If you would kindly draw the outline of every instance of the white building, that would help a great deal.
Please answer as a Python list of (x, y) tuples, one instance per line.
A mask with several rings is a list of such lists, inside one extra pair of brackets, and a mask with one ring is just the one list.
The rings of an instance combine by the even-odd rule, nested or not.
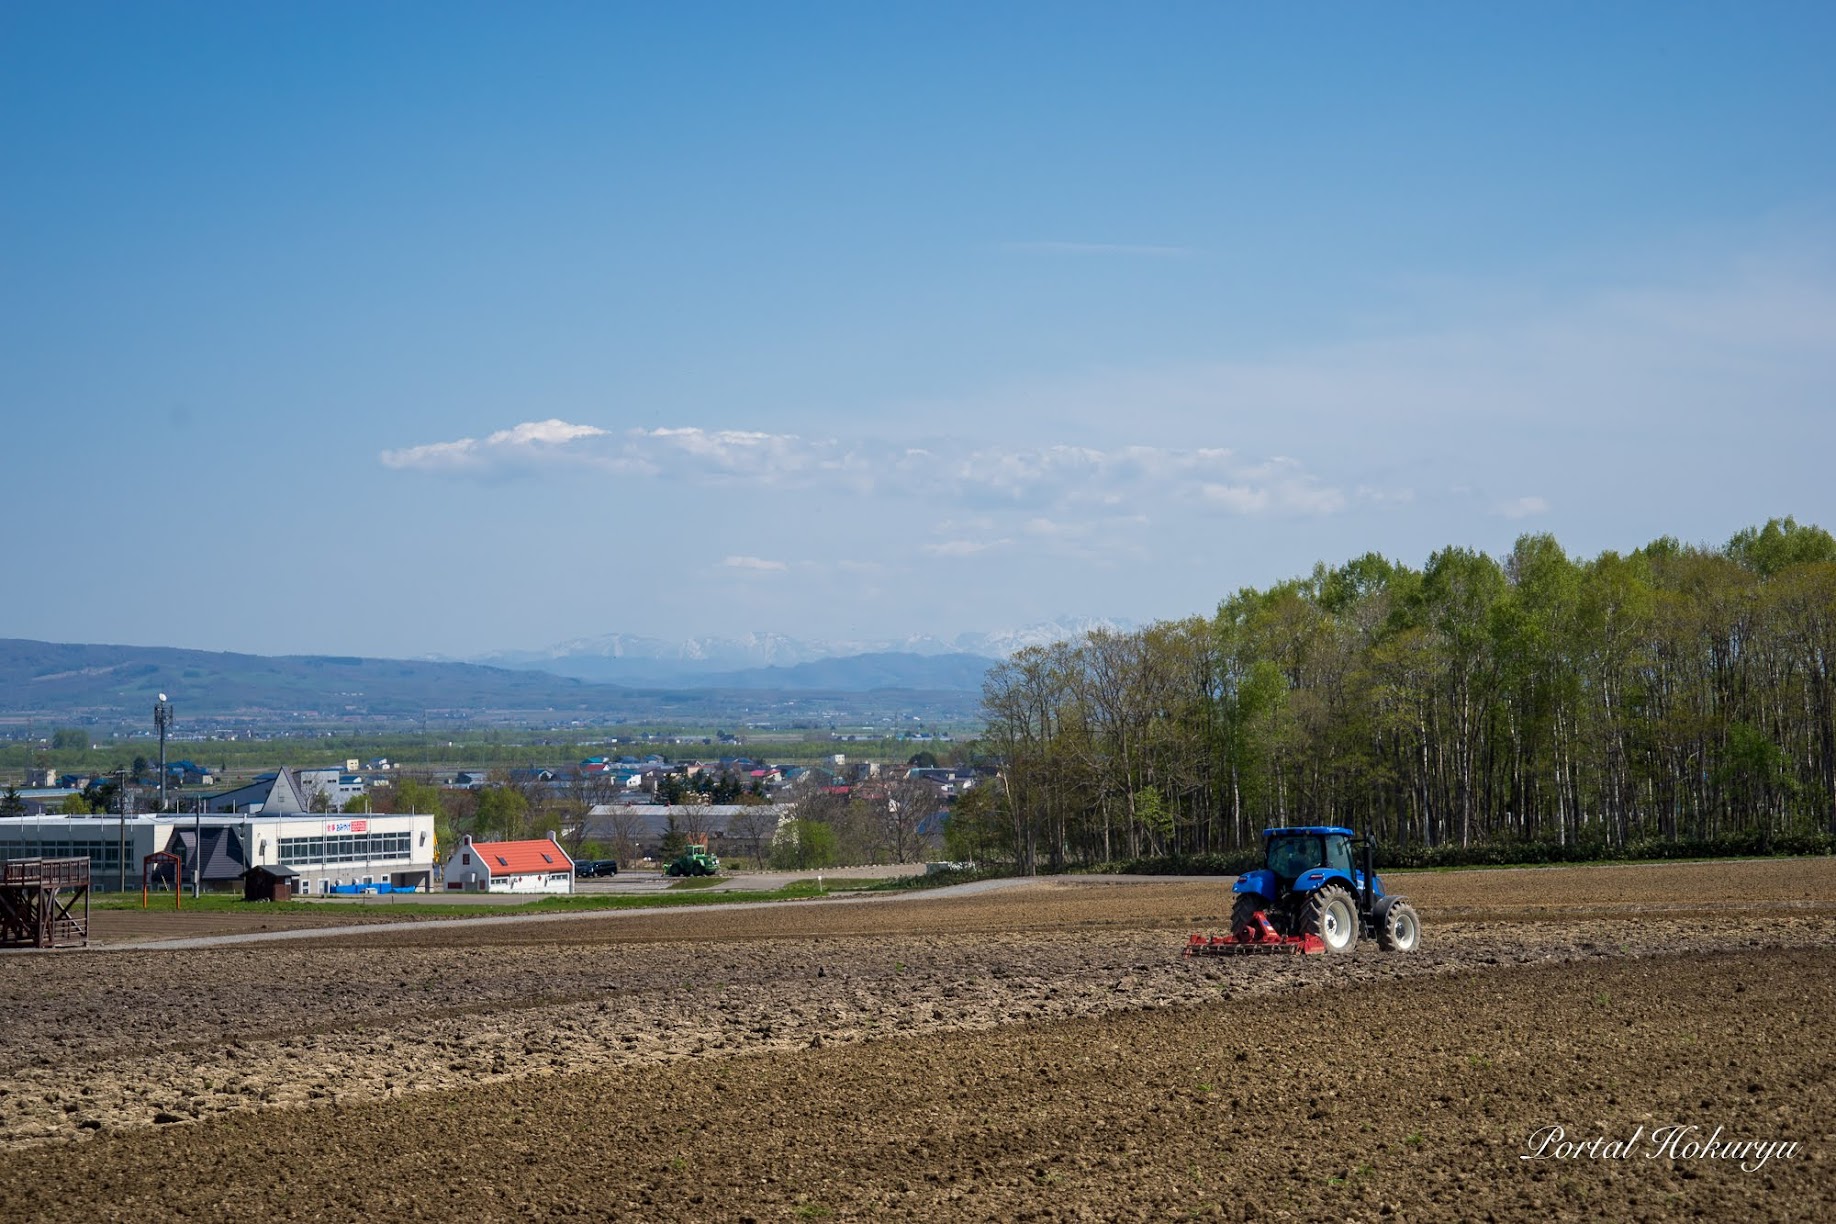
[(388, 885), (401, 888), (430, 888), (436, 853), (433, 815), (423, 814), (352, 816), (286, 812), (241, 814), (45, 817), (0, 819), (0, 860), (33, 857), (89, 857), (95, 889), (139, 888), (144, 857), (159, 850), (180, 855), (187, 884), (197, 869), (206, 888), (233, 888), (244, 872), (255, 865), (288, 866), (299, 872), (298, 894), (327, 894), (338, 885)]
[(446, 861), (444, 872), (445, 887), (449, 890), (497, 893), (549, 893), (572, 894), (574, 884), (573, 860), (560, 848), (552, 833), (546, 839), (502, 842), (474, 842), (469, 834)]
[(315, 792), (323, 796), (330, 811), (343, 811), (349, 802), (367, 796), (366, 780), (355, 772), (333, 768), (318, 769), (301, 769), (297, 771), (299, 784), (309, 795)]

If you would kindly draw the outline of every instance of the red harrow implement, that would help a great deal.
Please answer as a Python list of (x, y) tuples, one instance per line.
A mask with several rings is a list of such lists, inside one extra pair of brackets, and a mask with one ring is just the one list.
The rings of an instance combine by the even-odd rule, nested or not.
[(1283, 936), (1276, 930), (1262, 911), (1258, 910), (1227, 936), (1209, 936), (1197, 933), (1192, 934), (1184, 951), (1184, 957), (1224, 955), (1298, 955), (1325, 954), (1326, 948), (1321, 938), (1314, 934)]

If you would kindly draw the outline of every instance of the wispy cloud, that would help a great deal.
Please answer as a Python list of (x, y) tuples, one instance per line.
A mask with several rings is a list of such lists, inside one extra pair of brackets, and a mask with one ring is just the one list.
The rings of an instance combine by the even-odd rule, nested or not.
[(1011, 540), (1003, 538), (988, 540), (955, 539), (922, 545), (920, 551), (930, 556), (944, 558), (963, 558), (975, 556), (1011, 544)]
[(1085, 447), (1057, 446), (1032, 450), (988, 449), (972, 452), (946, 466), (944, 474), (955, 483), (966, 500), (989, 506), (1122, 513), (1127, 506), (1168, 499), (1186, 506), (1235, 514), (1329, 515), (1345, 507), (1346, 495), (1305, 471), (1295, 459), (1281, 457), (1246, 463), (1227, 448), (1170, 448), (1133, 446), (1110, 450)]
[(821, 482), (829, 486), (857, 487), (870, 478), (871, 462), (836, 439), (809, 439), (795, 434), (740, 430), (709, 430), (690, 426), (637, 429), (628, 434), (627, 447), (661, 471), (680, 471), (701, 479), (785, 487)]
[(1199, 253), (1196, 248), (1178, 245), (1111, 243), (1061, 241), (1006, 242), (1001, 249), (1015, 253), (1049, 255), (1146, 257), (1151, 258), (1185, 258)]
[(1008, 511), (1040, 518), (1135, 513), (1141, 503), (1173, 499), (1188, 507), (1237, 514), (1324, 515), (1343, 509), (1347, 497), (1286, 457), (1247, 462), (1223, 447), (1168, 448), (1136, 445), (1110, 449), (1064, 444), (1030, 448), (968, 446), (952, 439), (924, 446), (802, 437), (793, 433), (652, 426), (615, 435), (596, 427), (551, 420), (501, 430), (481, 441), (468, 438), (381, 452), (381, 462), (392, 469), (482, 475), (533, 470), (543, 465), (571, 465), (626, 477), (708, 485), (733, 485), (780, 491), (803, 489), (938, 499), (983, 514)]
[(759, 557), (740, 555), (728, 555), (722, 562), (724, 567), (746, 571), (767, 573), (787, 571), (790, 567), (786, 561), (764, 559)]
[(1524, 496), (1500, 503), (1494, 508), (1494, 513), (1508, 519), (1516, 520), (1543, 514), (1549, 512), (1550, 504), (1541, 496)]
[(574, 458), (578, 453), (569, 446), (583, 440), (606, 436), (606, 431), (593, 426), (573, 424), (557, 419), (526, 423), (494, 432), (482, 440), (469, 437), (380, 452), (380, 461), (386, 466), (397, 470), (444, 471), (480, 471), (495, 467)]

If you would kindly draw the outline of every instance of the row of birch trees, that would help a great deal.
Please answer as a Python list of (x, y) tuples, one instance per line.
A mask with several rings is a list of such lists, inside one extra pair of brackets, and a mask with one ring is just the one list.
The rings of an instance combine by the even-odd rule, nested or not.
[(1550, 535), (1524, 535), (1504, 559), (1456, 547), (1434, 553), (1420, 571), (1373, 554), (1264, 590), (1242, 589), (1212, 617), (1164, 623), (1026, 650), (992, 670), (983, 689), (987, 744), (1001, 773), (964, 815), (984, 822), (1025, 869), (1232, 850), (1252, 844), (1266, 825), (1345, 823), (1393, 844), (1466, 845), (1503, 839), (1569, 845), (1836, 831), (1836, 539), (1787, 518), (1741, 532), (1719, 550), (1662, 538), (1632, 553), (1571, 558)]

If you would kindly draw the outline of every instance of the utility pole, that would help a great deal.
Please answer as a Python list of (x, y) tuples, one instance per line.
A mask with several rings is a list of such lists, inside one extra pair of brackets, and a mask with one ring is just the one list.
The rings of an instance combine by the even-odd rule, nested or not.
[(118, 891), (125, 893), (126, 847), (125, 827), (128, 805), (128, 791), (126, 785), (126, 769), (119, 768), (115, 771), (117, 780), (118, 834)]
[(201, 817), (204, 805), (201, 798), (194, 814), (193, 880), (194, 899), (201, 897), (201, 870), (203, 855), (201, 828)]
[(163, 815), (167, 809), (166, 741), (168, 732), (174, 722), (173, 709), (166, 696), (162, 691), (158, 696), (154, 709), (154, 717), (159, 739), (159, 763), (160, 773), (159, 796), (159, 811)]

